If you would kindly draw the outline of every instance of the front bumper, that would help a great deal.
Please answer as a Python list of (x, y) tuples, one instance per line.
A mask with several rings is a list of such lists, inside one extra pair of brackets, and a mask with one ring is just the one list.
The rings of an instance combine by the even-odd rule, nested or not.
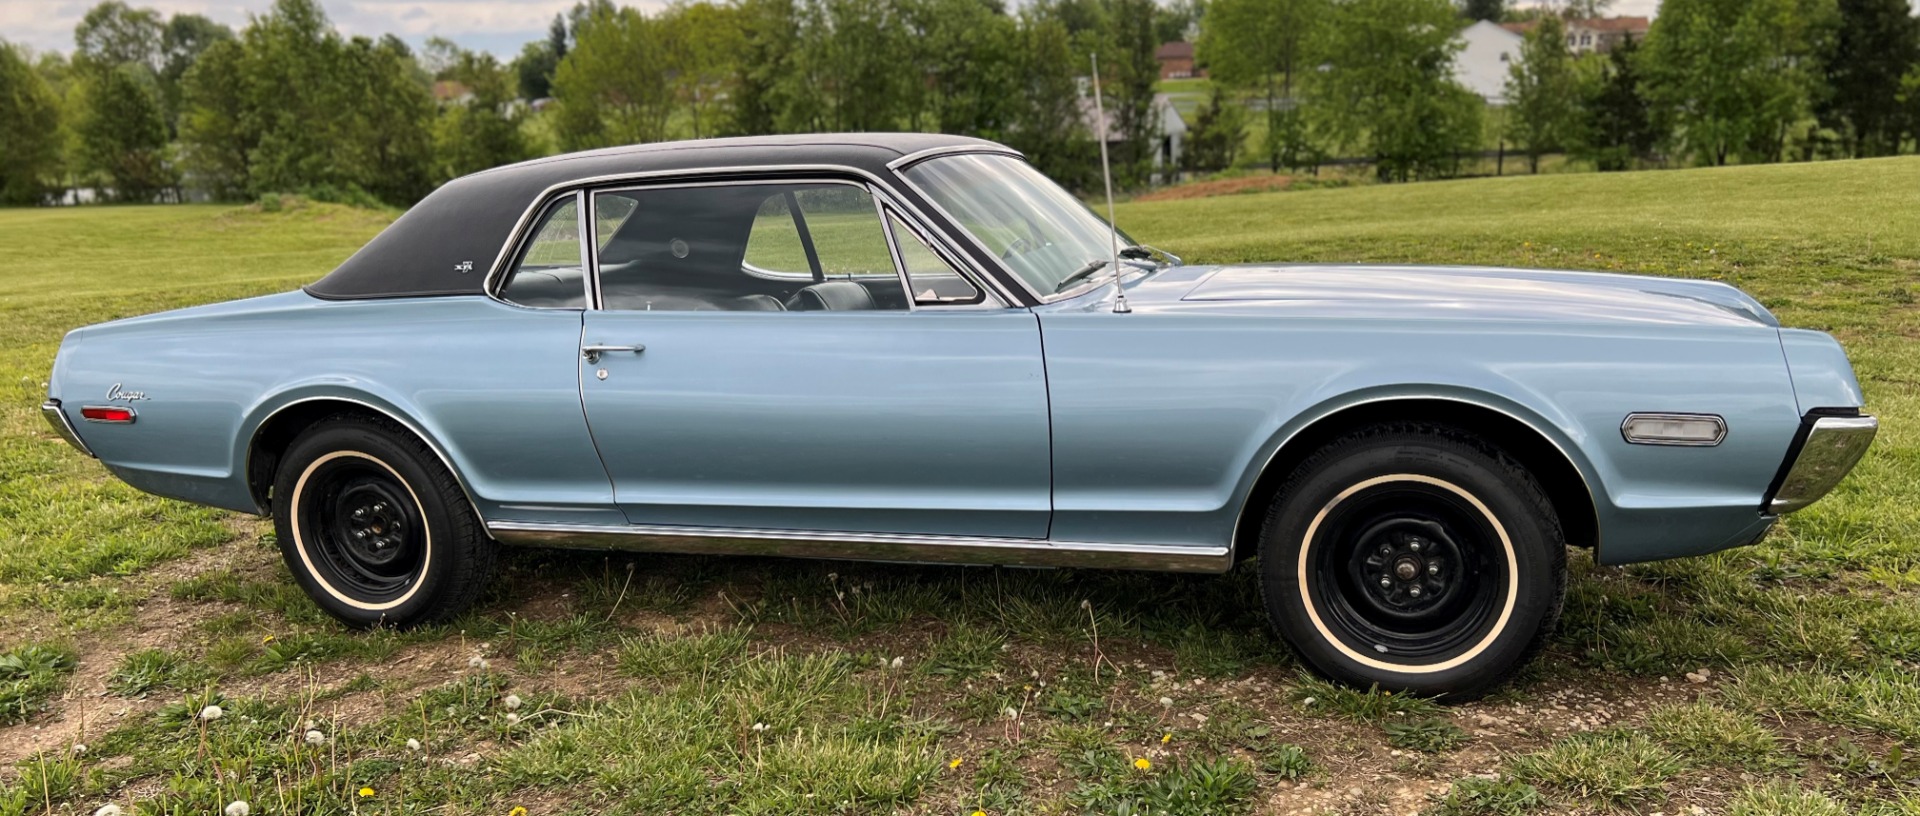
[(1820, 499), (1841, 482), (1867, 451), (1877, 431), (1877, 418), (1863, 414), (1845, 415), (1816, 413), (1808, 416), (1768, 494), (1762, 512), (1776, 515), (1789, 513), (1802, 509)]
[(50, 399), (42, 403), (41, 409), (43, 416), (58, 434), (68, 443), (81, 452), (90, 457), (98, 458), (80, 438), (70, 420), (62, 408), (60, 401), (56, 399)]

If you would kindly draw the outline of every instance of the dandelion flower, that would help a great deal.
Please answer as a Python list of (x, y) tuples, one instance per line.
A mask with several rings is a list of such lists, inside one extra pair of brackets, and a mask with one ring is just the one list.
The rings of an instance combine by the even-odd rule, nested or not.
[(983, 810), (977, 810), (971, 813), (970, 816), (988, 816)]
[(106, 803), (93, 812), (93, 816), (122, 816), (123, 812), (121, 808), (117, 805), (112, 803)]
[(224, 713), (223, 709), (217, 705), (206, 705), (198, 714), (199, 719), (206, 721), (211, 721), (219, 719)]
[(77, 743), (72, 746), (71, 751), (74, 755), (78, 756), (85, 755), (88, 750), (88, 746), (83, 743)]
[(249, 816), (251, 811), (249, 803), (243, 800), (237, 800), (229, 803), (222, 812), (227, 816)]
[(1020, 713), (1015, 707), (1007, 707), (1003, 713), (1009, 719), (1019, 719)]
[(1144, 771), (1151, 769), (1152, 763), (1145, 757), (1135, 759), (1133, 764), (1136, 769)]
[(327, 740), (326, 735), (322, 732), (318, 730), (309, 730), (304, 734), (304, 739), (307, 744), (315, 746), (324, 745)]
[(421, 742), (417, 739), (409, 738), (406, 743), (407, 748), (412, 751), (417, 751), (421, 750), (422, 746)]
[(375, 790), (370, 787), (363, 787), (358, 790), (358, 796), (363, 798), (367, 797), (371, 797), (375, 795)]
[(950, 769), (956, 769), (961, 766), (964, 760), (960, 757), (956, 757), (949, 762), (948, 765)]
[[(262, 637), (262, 644), (270, 643), (275, 640), (275, 636), (271, 634), (268, 634)], [(240, 804), (245, 805), (244, 801), (239, 803)]]
[(515, 806), (509, 811), (508, 816), (527, 816), (527, 810), (522, 806)]
[(521, 698), (513, 694), (509, 694), (503, 701), (503, 705), (510, 710), (517, 710), (522, 706), (523, 702)]
[(1173, 736), (1170, 732), (1163, 734), (1161, 741), (1162, 745), (1168, 744), (1172, 740)]

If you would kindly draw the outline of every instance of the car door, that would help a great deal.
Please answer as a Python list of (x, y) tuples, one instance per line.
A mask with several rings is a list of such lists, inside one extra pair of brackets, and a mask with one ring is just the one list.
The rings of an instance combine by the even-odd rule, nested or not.
[(1037, 318), (1027, 309), (1003, 307), (936, 255), (858, 183), (762, 181), (606, 190), (594, 194), (599, 308), (586, 312), (582, 337), (581, 401), (621, 510), (633, 525), (1042, 539), (1047, 535), (1051, 505), (1048, 407)]

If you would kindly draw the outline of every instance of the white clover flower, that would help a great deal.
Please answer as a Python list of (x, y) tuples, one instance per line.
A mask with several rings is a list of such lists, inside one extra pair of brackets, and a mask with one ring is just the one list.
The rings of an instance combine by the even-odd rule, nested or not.
[(752, 725), (751, 730), (758, 732), (762, 732), (768, 729), (768, 726), (762, 722), (757, 722)]
[(904, 662), (903, 657), (896, 656), (888, 665), (889, 668), (893, 670), (898, 670), (902, 668)]
[(309, 730), (304, 734), (304, 739), (307, 744), (315, 746), (323, 745), (327, 742), (327, 738), (325, 734), (318, 730)]
[(479, 655), (473, 655), (468, 661), (468, 668), (484, 670), (489, 667), (489, 663), (485, 658)]
[(93, 812), (93, 816), (122, 816), (123, 812), (121, 808), (117, 805), (112, 803), (106, 803)]
[(1017, 720), (1021, 714), (1015, 707), (1007, 707), (1003, 713), (1007, 718)]
[(237, 800), (228, 804), (224, 809), (225, 816), (249, 816), (251, 811), (249, 803), (243, 800)]
[(1174, 701), (1169, 697), (1162, 696), (1164, 697), (1159, 698), (1159, 703), (1164, 707), (1171, 707)]
[(1316, 697), (1308, 696), (1301, 701), (1304, 706), (1313, 706), (1318, 702)]
[(318, 729), (319, 725), (316, 720), (311, 719), (305, 720), (304, 726), (306, 730)]
[(224, 712), (222, 708), (217, 705), (207, 705), (198, 713), (198, 718), (204, 721), (211, 721), (216, 720), (223, 716)]
[(505, 720), (509, 725), (516, 724), (520, 721), (519, 714), (510, 712), (505, 715)]
[(70, 749), (73, 754), (77, 756), (81, 756), (86, 754), (88, 750), (88, 746), (83, 743), (76, 743)]
[(503, 705), (511, 711), (519, 709), (523, 704), (522, 699), (514, 694), (509, 694), (503, 701)]
[(422, 745), (419, 740), (410, 738), (406, 743), (406, 747), (411, 751), (421, 751)]
[(1091, 604), (1089, 599), (1083, 599), (1080, 603), (1080, 608), (1084, 610), (1091, 610)]

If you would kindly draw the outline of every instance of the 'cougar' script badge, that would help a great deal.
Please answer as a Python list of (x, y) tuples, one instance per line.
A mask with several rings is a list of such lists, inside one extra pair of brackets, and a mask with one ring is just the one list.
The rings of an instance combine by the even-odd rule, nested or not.
[(109, 401), (123, 401), (130, 402), (149, 400), (148, 396), (142, 391), (124, 389), (120, 383), (114, 383), (107, 391), (105, 399)]

